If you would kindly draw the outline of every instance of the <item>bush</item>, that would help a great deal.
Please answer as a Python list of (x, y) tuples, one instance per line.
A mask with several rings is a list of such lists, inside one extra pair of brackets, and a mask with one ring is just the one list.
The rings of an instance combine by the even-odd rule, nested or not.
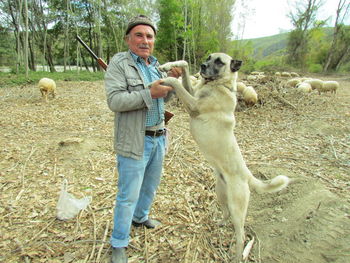
[(286, 69), (286, 65), (287, 64), (283, 63), (284, 58), (282, 57), (274, 57), (269, 59), (261, 60), (257, 61), (254, 66), (254, 70), (266, 72), (272, 72), (288, 70)]
[(34, 72), (30, 71), (26, 79), (25, 73), (13, 74), (15, 73), (4, 73), (0, 72), (0, 87), (5, 87), (20, 86), (24, 85), (37, 83), (41, 78), (46, 77), (54, 79), (56, 81), (94, 81), (103, 80), (104, 76), (104, 72), (94, 72), (82, 71), (78, 72), (74, 70), (75, 71), (57, 72), (53, 73), (41, 71)]
[(350, 71), (350, 60), (348, 63), (344, 64), (339, 67), (339, 72), (344, 73), (349, 73)]
[(312, 73), (321, 73), (323, 69), (321, 64), (311, 64), (309, 65), (308, 66), (308, 71)]

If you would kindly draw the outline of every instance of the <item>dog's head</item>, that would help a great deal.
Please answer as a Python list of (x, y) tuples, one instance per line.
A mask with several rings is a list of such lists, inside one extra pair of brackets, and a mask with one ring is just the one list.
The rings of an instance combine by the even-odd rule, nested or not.
[(239, 70), (242, 64), (242, 61), (233, 59), (229, 55), (222, 53), (214, 53), (210, 55), (209, 56), (206, 61), (201, 66), (200, 75), (207, 81), (214, 80), (220, 78), (225, 75), (226, 76)]

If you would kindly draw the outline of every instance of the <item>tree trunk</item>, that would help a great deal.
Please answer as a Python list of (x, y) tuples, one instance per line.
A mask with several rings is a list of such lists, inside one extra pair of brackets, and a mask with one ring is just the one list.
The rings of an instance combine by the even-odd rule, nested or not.
[(86, 61), (84, 56), (82, 56), (83, 63), (87, 71), (90, 72), (90, 70), (88, 65)]
[(28, 77), (28, 38), (29, 34), (28, 29), (29, 31), (28, 22), (28, 5), (27, 0), (24, 0), (24, 4), (25, 22), (25, 43), (24, 50), (25, 68), (25, 73), (27, 79)]
[(68, 36), (69, 24), (69, 5), (70, 1), (68, 0), (66, 0), (66, 10), (65, 19), (64, 36), (64, 58), (63, 56), (64, 67), (63, 71), (66, 72), (67, 62), (68, 52), (69, 34)]
[(342, 55), (342, 56), (339, 57), (338, 61), (335, 62), (335, 67), (336, 71), (338, 71), (340, 66), (341, 66), (345, 59), (349, 57), (350, 55), (350, 46), (348, 46), (346, 50)]
[[(327, 55), (326, 61), (323, 68), (323, 72), (327, 72), (329, 68), (336, 52), (336, 45), (338, 41), (340, 28), (341, 21), (343, 21), (345, 16), (347, 13), (349, 6), (349, 4), (345, 5), (346, 4), (346, 0), (339, 0), (339, 1), (336, 13), (336, 18), (334, 26), (334, 31), (333, 36), (332, 43)], [(344, 16), (340, 17), (342, 11), (344, 11)], [(335, 64), (339, 65), (339, 61)]]
[(55, 70), (52, 54), (52, 49), (50, 44), (48, 42), (47, 45), (47, 49), (46, 60), (48, 64), (50, 71), (51, 72), (56, 72), (56, 68)]

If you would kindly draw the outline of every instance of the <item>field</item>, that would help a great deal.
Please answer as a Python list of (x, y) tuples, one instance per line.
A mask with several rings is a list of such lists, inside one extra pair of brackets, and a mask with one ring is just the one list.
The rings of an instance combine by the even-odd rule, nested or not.
[[(0, 262), (108, 262), (111, 251), (108, 243), (112, 228), (112, 218), (116, 192), (117, 176), (113, 148), (113, 116), (106, 104), (103, 82), (71, 82), (57, 81), (58, 96), (46, 104), (41, 98), (40, 92), (35, 86), (0, 88)], [(260, 104), (248, 109), (240, 103), (236, 116), (237, 124), (235, 134), (246, 162), (255, 176), (264, 179), (269, 179), (279, 174), (288, 175), (294, 182), (286, 189), (278, 193), (260, 195), (252, 193), (246, 224), (247, 241), (254, 238), (255, 242), (247, 262), (292, 263), (302, 262), (333, 263), (349, 263), (350, 250), (350, 77), (317, 76), (322, 79), (337, 79), (342, 86), (336, 94), (299, 94), (287, 89), (281, 88), (279, 80), (274, 79), (263, 85), (255, 85), (260, 97)], [(216, 200), (212, 170), (202, 156), (188, 131), (188, 116), (175, 99), (168, 104), (168, 110), (176, 114), (168, 125), (171, 143), (164, 166), (164, 175), (152, 211), (152, 217), (160, 219), (163, 224), (156, 230), (132, 229), (130, 245), (128, 251), (131, 263), (181, 262), (188, 263), (231, 262), (230, 249), (234, 244), (232, 225), (218, 226), (221, 216)], [(68, 191), (78, 198), (92, 196), (92, 203), (74, 219), (66, 221), (56, 220), (56, 206), (64, 177), (69, 183)]]

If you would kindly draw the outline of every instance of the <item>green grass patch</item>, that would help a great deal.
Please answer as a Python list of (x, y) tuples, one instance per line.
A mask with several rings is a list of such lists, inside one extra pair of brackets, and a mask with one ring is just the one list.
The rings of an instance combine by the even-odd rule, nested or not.
[(6, 87), (21, 86), (31, 84), (36, 84), (41, 78), (45, 77), (50, 78), (56, 81), (94, 81), (103, 80), (105, 72), (100, 72), (76, 71), (56, 72), (54, 73), (39, 71), (37, 72), (29, 72), (28, 77), (25, 76), (25, 73), (21, 73), (17, 74), (0, 72), (0, 88)]

